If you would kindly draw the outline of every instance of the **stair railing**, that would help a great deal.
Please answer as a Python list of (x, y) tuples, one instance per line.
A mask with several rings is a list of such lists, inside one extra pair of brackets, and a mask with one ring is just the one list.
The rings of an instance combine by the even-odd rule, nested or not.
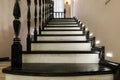
[(54, 12), (54, 18), (65, 18), (65, 16), (64, 12)]

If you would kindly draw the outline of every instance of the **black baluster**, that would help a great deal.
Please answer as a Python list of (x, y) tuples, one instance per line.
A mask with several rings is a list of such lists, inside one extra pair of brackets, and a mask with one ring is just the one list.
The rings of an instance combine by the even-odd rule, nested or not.
[(44, 30), (44, 0), (41, 0), (41, 7), (42, 5), (41, 12), (41, 16), (42, 14), (41, 18), (42, 26), (42, 30)]
[(39, 0), (39, 34), (41, 34), (41, 0)]
[(92, 39), (91, 45), (92, 43), (92, 48), (95, 48), (96, 43), (95, 45), (96, 38), (94, 36)]
[(37, 41), (37, 0), (34, 0), (35, 7), (35, 11), (34, 16), (35, 16), (34, 21), (35, 25), (34, 32), (34, 41)]
[(86, 39), (89, 40), (90, 31), (87, 31), (86, 34)]
[(64, 18), (66, 18), (66, 9), (64, 9)]
[(30, 22), (31, 18), (31, 11), (30, 13), (31, 0), (27, 0), (28, 9), (27, 16), (27, 26), (28, 30), (27, 39), (27, 51), (31, 51), (31, 39), (30, 32), (31, 20)]
[(11, 60), (12, 58), (11, 65), (12, 69), (18, 69), (22, 68), (22, 46), (20, 42), (19, 34), (21, 25), (21, 23), (19, 19), (21, 17), (21, 13), (19, 4), (19, 0), (16, 0), (14, 7), (14, 9), (13, 14), (15, 18), (13, 22), (15, 36), (13, 44), (11, 50), (12, 54), (11, 52)]

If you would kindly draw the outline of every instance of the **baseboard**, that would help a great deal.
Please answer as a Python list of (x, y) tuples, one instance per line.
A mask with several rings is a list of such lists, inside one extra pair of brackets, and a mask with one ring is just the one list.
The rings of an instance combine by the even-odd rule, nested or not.
[(2, 57), (1, 59), (0, 57), (0, 61), (10, 61), (10, 58), (8, 57)]

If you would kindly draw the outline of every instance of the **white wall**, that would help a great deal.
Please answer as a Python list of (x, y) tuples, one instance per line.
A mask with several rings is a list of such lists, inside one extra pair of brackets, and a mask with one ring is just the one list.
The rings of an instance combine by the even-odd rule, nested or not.
[(64, 0), (54, 0), (54, 12), (64, 12)]
[(94, 33), (94, 34), (97, 38), (97, 39), (101, 40), (102, 45), (105, 45), (106, 49), (106, 52), (112, 52), (114, 53), (112, 58), (107, 58), (107, 59), (115, 61), (120, 62), (120, 9), (119, 11), (120, 5), (120, 0), (111, 0), (111, 2), (109, 4), (105, 5), (105, 2), (108, 0), (73, 0), (74, 2), (74, 7), (73, 5), (74, 10), (73, 13), (74, 13), (73, 15), (78, 17), (89, 29), (90, 31)]

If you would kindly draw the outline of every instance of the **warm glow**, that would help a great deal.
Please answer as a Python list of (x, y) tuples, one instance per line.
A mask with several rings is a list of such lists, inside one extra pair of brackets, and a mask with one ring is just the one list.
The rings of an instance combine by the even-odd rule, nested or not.
[(113, 57), (113, 53), (111, 52), (107, 52), (106, 55), (108, 57)]
[(88, 28), (84, 29), (87, 31), (88, 31)]
[(90, 33), (90, 36), (93, 36), (93, 33)]
[(100, 40), (96, 40), (96, 44), (100, 44)]
[(66, 0), (64, 2), (66, 5), (70, 5), (71, 4), (71, 0)]
[(83, 27), (85, 27), (84, 23), (82, 26)]

